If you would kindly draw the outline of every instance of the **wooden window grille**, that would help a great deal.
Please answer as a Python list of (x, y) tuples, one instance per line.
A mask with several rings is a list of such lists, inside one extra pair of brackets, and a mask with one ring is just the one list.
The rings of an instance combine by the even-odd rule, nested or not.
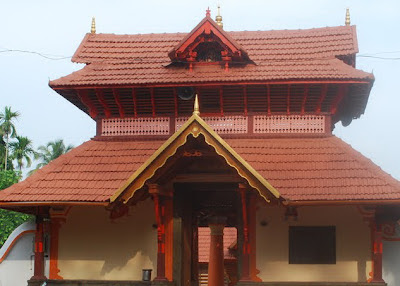
[(174, 92), (173, 88), (154, 88), (154, 95), (156, 114), (159, 115), (167, 115), (174, 114), (175, 110), (175, 105)]
[(265, 113), (269, 110), (267, 110), (268, 100), (268, 93), (267, 86), (263, 85), (259, 85), (259, 86), (255, 85), (257, 86), (247, 86), (247, 107), (249, 112), (261, 112)]
[(287, 111), (287, 98), (289, 93), (289, 89), (288, 85), (271, 85), (270, 88), (270, 103), (271, 105), (270, 110), (273, 112), (282, 113), (286, 113)]
[[(247, 133), (248, 119), (244, 116), (224, 116), (222, 117), (203, 117), (203, 120), (215, 131), (220, 134), (240, 134)], [(189, 119), (181, 117), (176, 119), (175, 126), (175, 131), (182, 127), (182, 125)]]
[(300, 113), (302, 109), (302, 105), (304, 93), (304, 90), (305, 86), (303, 85), (291, 85), (290, 88), (289, 102), (289, 106), (290, 112), (296, 113)]
[(120, 98), (121, 105), (122, 105), (124, 109), (124, 113), (126, 117), (133, 117), (134, 115), (134, 102), (132, 96), (132, 89), (128, 88), (121, 88), (123, 89), (118, 89), (118, 93)]
[(230, 114), (234, 113), (239, 114), (244, 112), (244, 108), (245, 104), (244, 99), (244, 94), (243, 87), (239, 86), (227, 86), (223, 87), (223, 110), (224, 114)]
[(305, 107), (305, 111), (308, 112), (312, 112), (312, 113), (316, 111), (318, 103), (320, 99), (322, 91), (322, 85), (310, 85), (309, 88), (309, 92), (307, 96), (307, 99)]
[(145, 115), (152, 115), (153, 112), (152, 107), (151, 92), (149, 88), (137, 88), (135, 89), (137, 105), (137, 110), (138, 116)]
[(254, 116), (253, 127), (253, 132), (256, 133), (325, 133), (325, 116), (309, 115), (281, 115), (271, 116), (261, 115), (259, 116)]
[(221, 113), (221, 112), (220, 92), (219, 88), (205, 88), (200, 90), (199, 98), (200, 110), (203, 113)]
[(102, 136), (115, 136), (148, 135), (169, 135), (169, 125), (170, 119), (167, 117), (159, 117), (155, 118), (120, 118), (102, 119)]

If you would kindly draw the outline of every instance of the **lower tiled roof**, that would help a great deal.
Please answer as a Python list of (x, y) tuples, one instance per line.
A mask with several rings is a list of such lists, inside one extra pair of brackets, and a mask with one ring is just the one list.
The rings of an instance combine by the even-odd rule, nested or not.
[[(227, 143), (245, 160), (270, 183), (278, 190), (283, 198), (292, 201), (352, 200), (393, 200), (400, 199), (400, 183), (384, 172), (377, 166), (347, 144), (334, 136), (314, 138), (225, 139)], [(78, 202), (106, 202), (124, 183), (162, 144), (164, 140), (140, 141), (103, 141), (91, 140), (81, 145), (47, 165), (27, 179), (0, 192), (0, 202), (27, 202), (49, 202), (53, 201)]]
[[(209, 263), (210, 249), (211, 231), (209, 227), (198, 227), (198, 261), (201, 263)], [(223, 243), (224, 259), (230, 260), (236, 258), (230, 250), (234, 247), (237, 242), (237, 231), (235, 227), (224, 227)]]
[(50, 82), (51, 87), (68, 86), (100, 86), (148, 84), (173, 84), (192, 83), (217, 82), (245, 82), (281, 80), (360, 80), (369, 81), (373, 80), (373, 75), (354, 68), (335, 58), (323, 58), (325, 59), (285, 61), (275, 61), (263, 62), (257, 65), (250, 64), (245, 67), (231, 67), (228, 72), (223, 71), (219, 65), (212, 65), (196, 66), (192, 72), (187, 69), (180, 67), (165, 67), (168, 63), (155, 62), (149, 63), (144, 61), (140, 63), (124, 62), (103, 62), (90, 64), (78, 71), (54, 81)]

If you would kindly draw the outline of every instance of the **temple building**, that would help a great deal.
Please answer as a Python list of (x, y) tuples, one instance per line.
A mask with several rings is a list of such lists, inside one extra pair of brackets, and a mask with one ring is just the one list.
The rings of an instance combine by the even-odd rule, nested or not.
[(345, 25), (303, 30), (244, 31), (226, 32), (219, 12), (214, 22), (208, 9), (205, 18), (189, 33), (136, 34), (132, 35), (98, 34), (93, 19), (91, 32), (86, 35), (72, 58), (73, 62), (86, 64), (81, 70), (50, 82), (50, 87), (96, 122), (97, 130), (93, 138), (47, 165), (25, 180), (0, 192), (0, 207), (36, 215), (34, 274), (27, 284), (32, 285), (140, 285), (212, 286), (233, 285), (386, 285), (382, 277), (383, 240), (398, 240), (396, 226), (400, 216), (400, 183), (332, 133), (336, 124), (348, 125), (364, 113), (375, 76), (356, 68), (357, 41), (356, 30), (347, 14)]

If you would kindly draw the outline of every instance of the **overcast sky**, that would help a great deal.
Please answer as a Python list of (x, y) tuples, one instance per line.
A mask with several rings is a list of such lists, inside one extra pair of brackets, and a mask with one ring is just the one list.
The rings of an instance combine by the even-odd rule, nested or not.
[[(3, 50), (21, 50), (41, 53), (53, 58), (71, 57), (85, 34), (90, 31), (91, 16), (96, 16), (97, 33), (128, 34), (170, 32), (189, 32), (204, 16), (208, 5), (212, 11), (212, 17), (215, 17), (217, 4), (220, 2), (225, 31), (248, 30), (295, 29), (344, 25), (345, 8), (350, 7), (352, 25), (357, 25), (358, 42), (360, 51), (357, 60), (357, 68), (374, 73), (376, 80), (364, 115), (345, 128), (338, 123), (334, 133), (377, 164), (394, 177), (400, 180), (400, 136), (399, 132), (400, 112), (400, 97), (398, 85), (400, 78), (400, 0), (337, 0), (333, 1), (315, 0), (278, 0), (249, 0), (245, 1), (231, 0), (214, 1), (170, 0), (152, 0), (142, 1), (114, 0), (56, 1), (52, 0), (16, 1), (2, 1), (0, 17), (0, 109), (10, 105), (13, 110), (21, 112), (21, 116), (17, 123), (19, 133), (32, 139), (36, 147), (58, 138), (63, 138), (66, 143), (77, 146), (95, 135), (95, 122), (48, 87), (48, 79), (55, 79), (82, 68), (82, 65), (70, 63), (70, 58), (55, 60), (48, 59), (33, 53), (9, 52)], [(367, 55), (391, 59), (383, 59), (360, 57)]]

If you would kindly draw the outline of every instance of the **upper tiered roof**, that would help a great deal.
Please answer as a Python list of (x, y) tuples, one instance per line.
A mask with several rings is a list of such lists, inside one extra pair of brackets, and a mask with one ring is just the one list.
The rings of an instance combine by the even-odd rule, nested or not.
[(54, 88), (88, 86), (140, 85), (225, 82), (254, 82), (295, 80), (296, 81), (329, 80), (368, 82), (373, 81), (373, 75), (353, 68), (355, 55), (358, 51), (355, 26), (341, 26), (299, 30), (224, 32), (244, 49), (253, 63), (248, 64), (244, 67), (232, 68), (227, 72), (223, 72), (219, 66), (211, 65), (196, 66), (191, 73), (186, 67), (170, 66), (171, 62), (169, 54), (181, 41), (187, 39), (189, 34), (177, 33), (126, 35), (104, 34), (87, 34), (72, 59), (74, 62), (88, 64), (83, 69), (65, 77), (50, 82), (50, 86)]

